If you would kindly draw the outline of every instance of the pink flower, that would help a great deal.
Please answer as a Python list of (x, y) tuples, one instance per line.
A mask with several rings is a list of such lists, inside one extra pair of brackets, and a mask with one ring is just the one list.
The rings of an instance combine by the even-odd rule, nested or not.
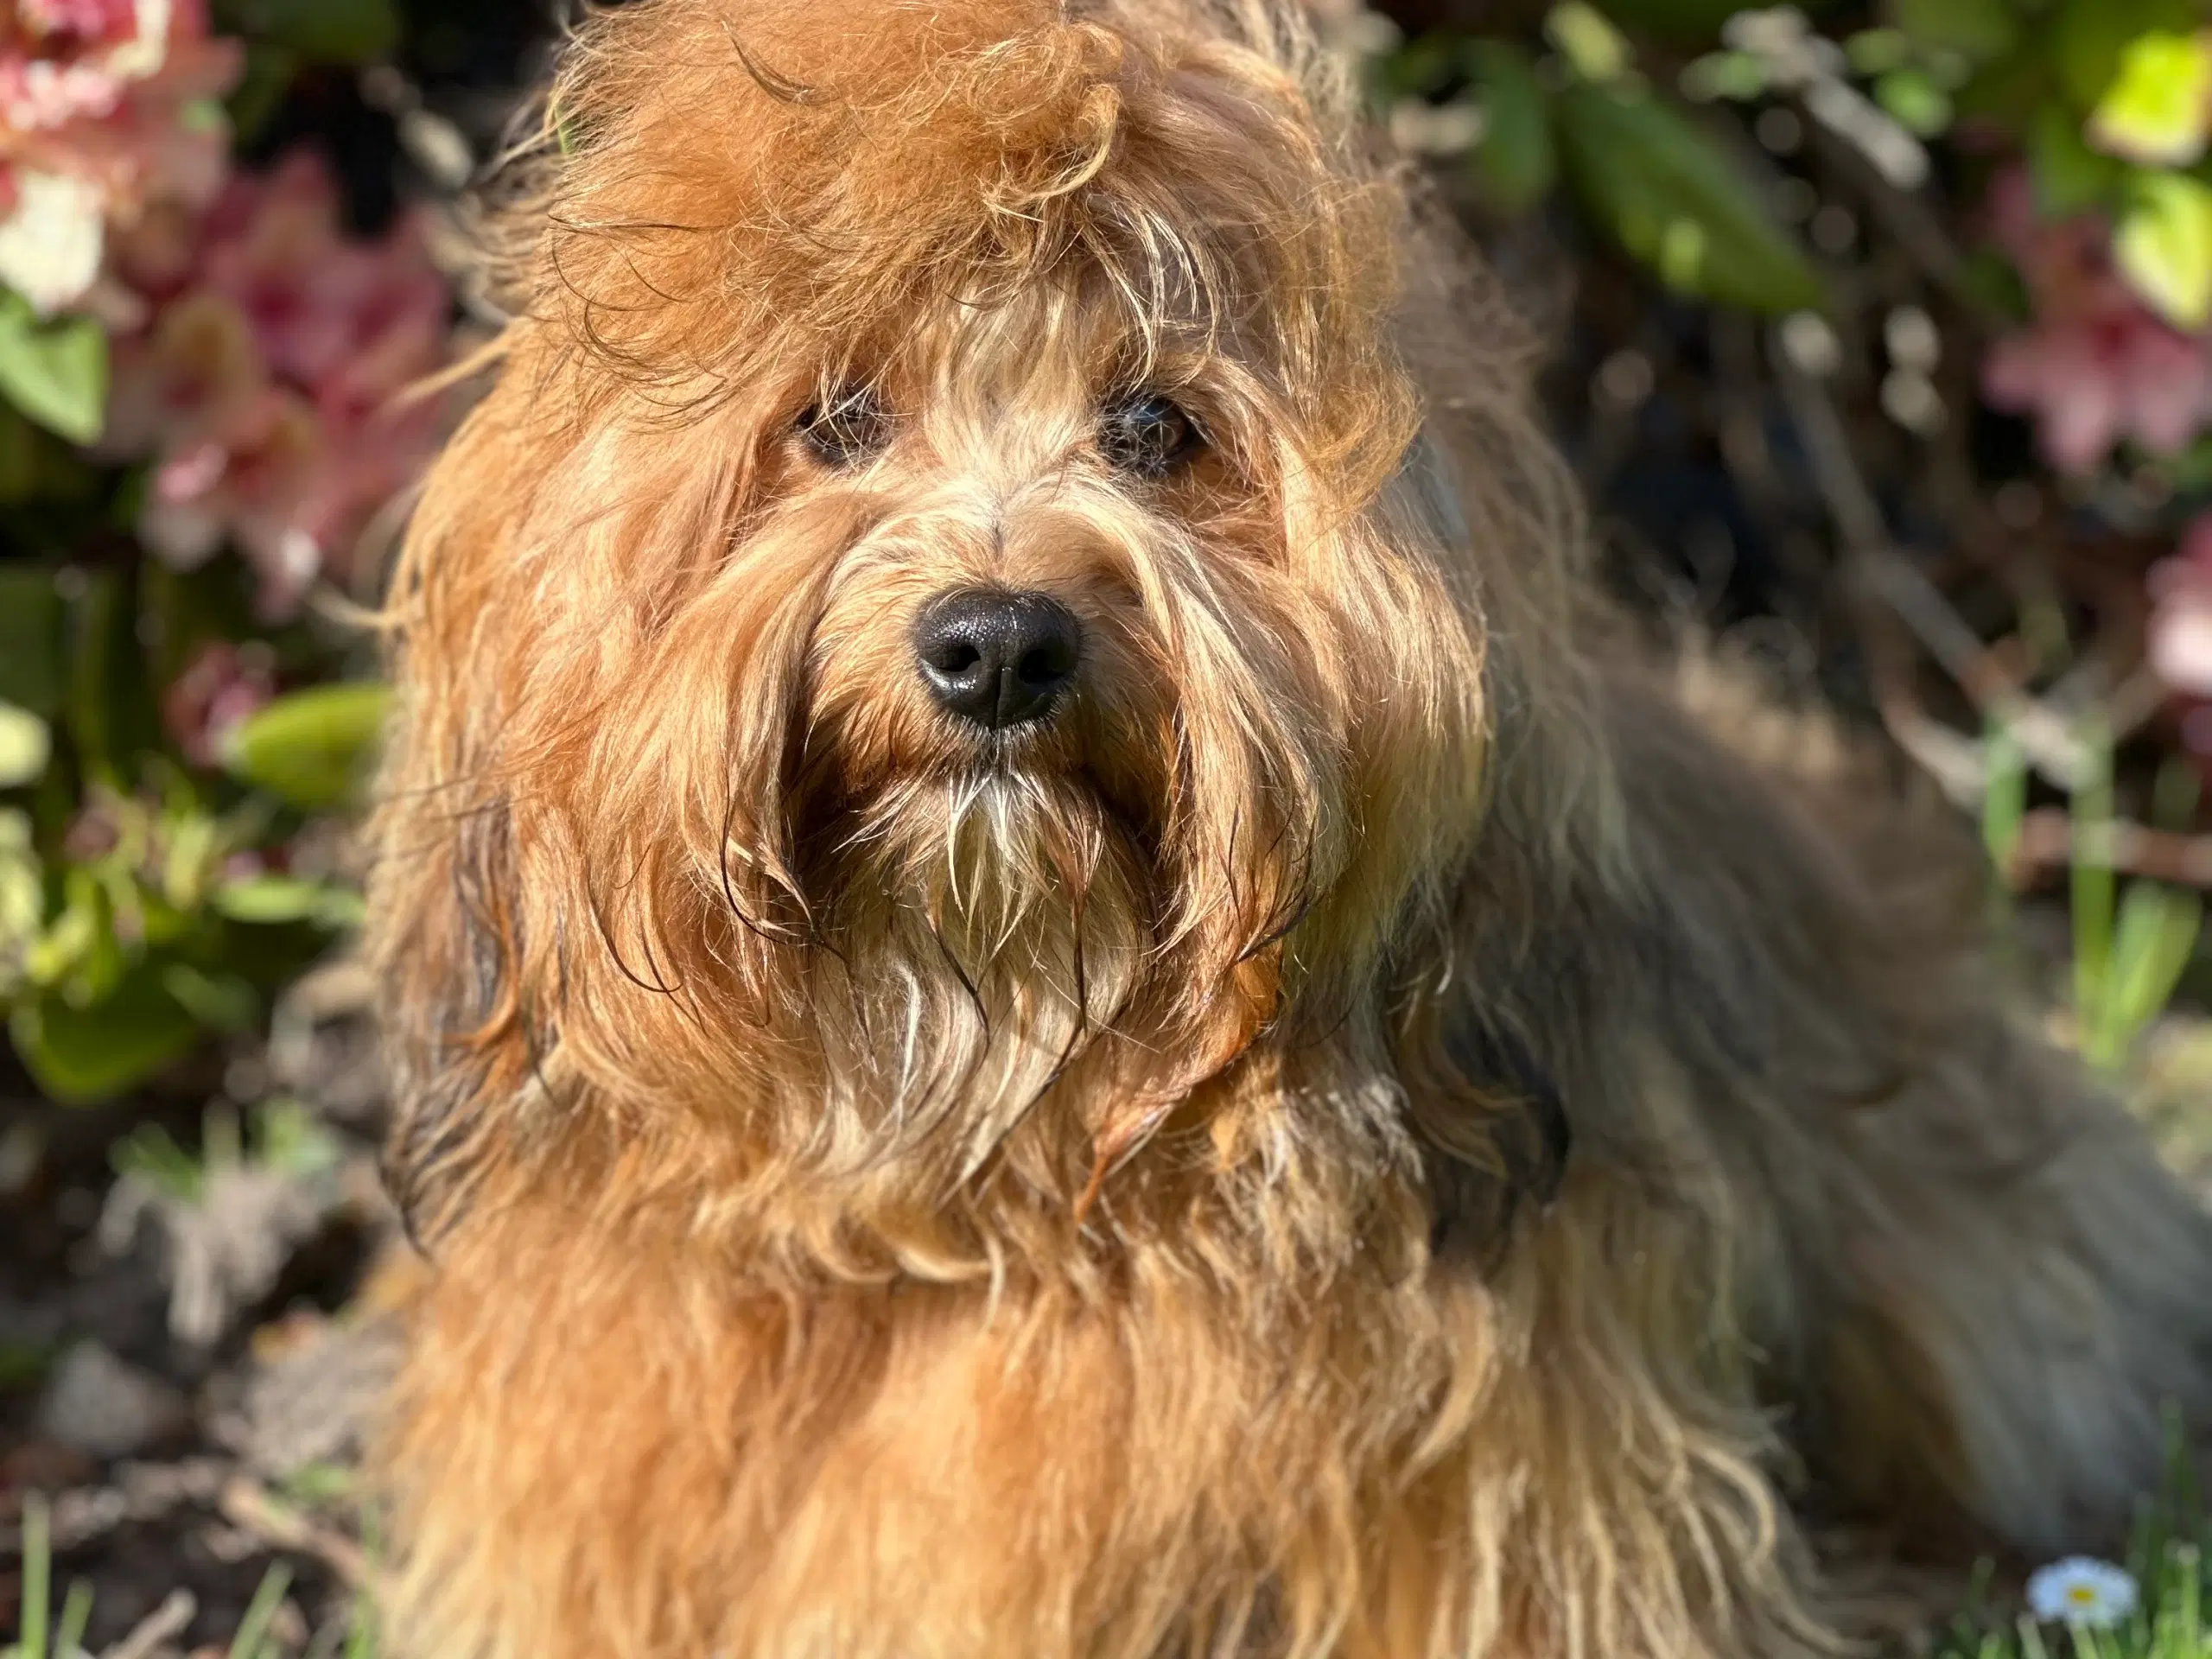
[(117, 340), (107, 449), (120, 458), (151, 453), (159, 458), (141, 531), (149, 548), (169, 563), (188, 567), (233, 541), (261, 575), (261, 606), (271, 618), (289, 614), (318, 576), (352, 581), (377, 515), (415, 479), (441, 438), (445, 414), (437, 401), (406, 401), (406, 389), (444, 364), (448, 353), (450, 299), (417, 220), (404, 219), (376, 243), (349, 239), (341, 232), (335, 188), (319, 160), (295, 155), (267, 176), (232, 180), (186, 237), (167, 230), (118, 263), (145, 272), (156, 312), (150, 327)]
[(109, 410), (99, 453), (113, 461), (130, 461), (197, 437), (207, 429), (221, 425), (238, 405), (255, 397), (268, 385), (268, 376), (249, 327), (236, 308), (212, 293), (194, 292), (161, 310), (148, 331), (118, 338), (113, 347)]
[(2153, 606), (2145, 639), (2150, 664), (2161, 680), (2175, 692), (2198, 698), (2212, 697), (2212, 513), (2200, 515), (2187, 527), (2175, 555), (2153, 566), (2147, 579)]
[(2044, 456), (2058, 471), (2078, 474), (2092, 469), (2123, 439), (2164, 455), (2184, 449), (2212, 413), (2212, 358), (2204, 338), (2177, 331), (2145, 308), (2111, 266), (2107, 226), (2094, 214), (2049, 221), (2038, 216), (2025, 174), (2016, 168), (1999, 176), (1991, 191), (1992, 223), (1998, 240), (2016, 262), (2030, 296), (2033, 321), (1993, 345), (1983, 364), (1982, 395), (1995, 408), (2033, 416)]
[(295, 391), (266, 385), (250, 397), (228, 406), (164, 451), (156, 468), (138, 531), (150, 551), (177, 569), (191, 569), (207, 561), (227, 541), (235, 541), (263, 578), (263, 609), (274, 618), (288, 614), (320, 568), (321, 550), (297, 519), (328, 456), (326, 436), (309, 404)]
[(270, 700), (274, 691), (273, 664), (266, 646), (218, 641), (204, 645), (166, 691), (161, 704), (164, 727), (190, 761), (207, 767), (219, 764), (223, 742), (231, 729)]
[(2212, 410), (2212, 369), (2202, 341), (2180, 334), (2131, 301), (2122, 307), (2044, 322), (1998, 340), (1990, 349), (1983, 365), (1982, 395), (1994, 407), (2035, 416), (2039, 446), (2050, 466), (2063, 473), (2081, 474), (2092, 469), (2120, 440), (2132, 440), (2153, 454), (2173, 454), (2186, 448)]
[(131, 39), (137, 30), (139, 9), (136, 0), (19, 0), (15, 11), (22, 27), (29, 33), (48, 38), (61, 36), (99, 44), (115, 44)]
[(219, 185), (227, 160), (227, 137), (216, 99), (233, 82), (242, 60), (237, 42), (208, 39), (204, 0), (0, 0), (0, 278), (47, 311), (76, 305), (86, 298), (99, 274), (101, 235), (108, 226), (126, 226), (162, 200), (203, 203)]

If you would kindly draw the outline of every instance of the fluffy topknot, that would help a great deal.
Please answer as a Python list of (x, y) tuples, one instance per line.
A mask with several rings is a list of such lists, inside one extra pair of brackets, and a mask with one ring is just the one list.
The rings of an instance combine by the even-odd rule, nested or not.
[(1083, 272), (1108, 281), (1140, 332), (1250, 330), (1264, 304), (1266, 336), (1293, 383), (1338, 380), (1328, 359), (1389, 301), (1394, 200), (1354, 163), (1339, 78), (1287, 14), (1194, 15), (1139, 0), (1093, 7), (1006, 0), (951, 7), (906, 0), (827, 5), (803, 0), (646, 0), (588, 20), (574, 40), (493, 236), (501, 296), (634, 385), (680, 409), (839, 352), (884, 347), (882, 324), (950, 302), (988, 308), (1023, 288)]

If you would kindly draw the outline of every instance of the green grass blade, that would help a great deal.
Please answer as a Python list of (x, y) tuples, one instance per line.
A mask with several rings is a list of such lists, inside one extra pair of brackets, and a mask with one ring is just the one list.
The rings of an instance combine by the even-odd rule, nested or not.
[(89, 1583), (80, 1580), (73, 1582), (66, 1598), (56, 1632), (54, 1645), (55, 1659), (70, 1659), (82, 1649), (83, 1638), (90, 1619), (93, 1599), (93, 1590)]
[(2113, 1064), (2125, 1058), (2138, 1037), (2164, 1011), (2196, 952), (2203, 919), (2202, 898), (2195, 893), (2140, 882), (2132, 883), (2122, 902), (2121, 924), (2113, 963), (2113, 984), (2107, 998), (2109, 1024), (2107, 1039)]
[(22, 1553), (21, 1610), (17, 1649), (21, 1659), (48, 1659), (51, 1554), (50, 1509), (44, 1495), (34, 1493), (25, 1497), (22, 1508)]
[(2202, 1619), (2202, 1558), (2194, 1545), (2177, 1545), (2172, 1552), (2179, 1582), (2175, 1620), (2177, 1634), (2175, 1644), (2182, 1653), (2194, 1656), (2204, 1650), (2205, 1638)]
[(2010, 869), (2020, 843), (2027, 800), (2028, 772), (2024, 752), (2008, 728), (1993, 721), (1983, 743), (1986, 772), (1981, 815), (1981, 834), (1986, 852), (1999, 880), (1999, 893), (2004, 893), (2003, 880)]
[(344, 1651), (344, 1659), (376, 1659), (378, 1646), (374, 1606), (369, 1592), (365, 1589), (356, 1594)]
[(2075, 1013), (2085, 1048), (2101, 1033), (2109, 975), (2113, 925), (2115, 878), (2104, 845), (2113, 815), (2110, 741), (2101, 721), (2085, 721), (2080, 735), (2087, 769), (2069, 803), (2071, 830), (2070, 899)]
[(267, 1632), (292, 1579), (289, 1566), (281, 1562), (272, 1565), (258, 1586), (229, 1649), (228, 1659), (264, 1659)]

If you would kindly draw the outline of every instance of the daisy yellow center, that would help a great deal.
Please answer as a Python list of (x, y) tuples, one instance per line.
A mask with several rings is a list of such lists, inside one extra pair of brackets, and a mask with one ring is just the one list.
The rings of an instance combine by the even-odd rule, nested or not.
[(2086, 1584), (2078, 1584), (2069, 1587), (2067, 1592), (2068, 1598), (2074, 1604), (2084, 1605), (2092, 1605), (2098, 1600), (2098, 1592), (2094, 1586)]

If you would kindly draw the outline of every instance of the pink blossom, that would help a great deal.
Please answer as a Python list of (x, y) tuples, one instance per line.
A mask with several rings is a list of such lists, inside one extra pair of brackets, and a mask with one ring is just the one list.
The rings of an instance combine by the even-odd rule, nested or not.
[[(51, 310), (85, 301), (99, 272), (99, 238), (107, 227), (125, 227), (164, 200), (204, 203), (219, 184), (227, 159), (227, 137), (217, 99), (234, 81), (243, 58), (236, 42), (208, 38), (205, 0), (0, 0), (0, 279)], [(42, 187), (31, 199), (42, 213), (37, 222), (15, 225), (33, 181)], [(57, 264), (46, 251), (58, 243), (92, 249)], [(63, 226), (55, 216), (65, 207), (73, 222)]]
[(447, 359), (450, 301), (418, 221), (406, 218), (375, 243), (345, 237), (334, 186), (319, 160), (302, 153), (264, 176), (233, 179), (184, 235), (173, 226), (122, 250), (118, 268), (143, 274), (151, 322), (117, 340), (107, 451), (121, 459), (152, 453), (158, 460), (140, 532), (154, 553), (185, 567), (234, 542), (261, 576), (261, 607), (271, 618), (289, 614), (317, 577), (353, 580), (376, 517), (421, 471), (443, 430), (441, 405), (403, 394)]
[(2014, 259), (2029, 293), (2032, 321), (1993, 345), (1983, 364), (1982, 395), (1995, 408), (2033, 416), (2044, 458), (2058, 471), (2078, 474), (2093, 469), (2119, 442), (2132, 441), (2153, 454), (2171, 454), (2185, 448), (2212, 414), (2212, 357), (2204, 337), (2180, 333), (2150, 312), (2114, 271), (2107, 254), (2108, 228), (2095, 214), (2050, 221), (2038, 216), (2026, 175), (2016, 168), (1999, 176), (1991, 192), (1992, 224), (1999, 242)]
[(2044, 322), (1999, 340), (1990, 348), (1983, 365), (1982, 394), (1993, 407), (2035, 416), (2039, 444), (2049, 464), (2063, 473), (2088, 472), (2121, 440), (2132, 440), (2153, 454), (2173, 454), (2186, 448), (2212, 409), (2212, 370), (2202, 341), (2177, 332), (2132, 302), (2125, 308)]
[(83, 42), (117, 44), (134, 37), (139, 22), (137, 0), (19, 0), (16, 10), (22, 28), (39, 37), (73, 37)]
[(2212, 698), (2212, 513), (2200, 515), (2187, 527), (2175, 555), (2153, 566), (2147, 578), (2153, 605), (2146, 640), (2150, 664), (2165, 684), (2179, 693)]
[(100, 453), (122, 462), (139, 459), (160, 448), (194, 439), (205, 429), (221, 424), (238, 405), (256, 397), (267, 384), (266, 372), (246, 321), (235, 308), (216, 296), (196, 291), (161, 309), (148, 329), (118, 338), (114, 345), (109, 409)]
[(2150, 667), (2173, 696), (2177, 732), (2182, 744), (2202, 771), (2212, 772), (2212, 512), (2200, 515), (2185, 530), (2176, 554), (2152, 567), (2146, 582), (2153, 605), (2146, 631), (2146, 655)]

